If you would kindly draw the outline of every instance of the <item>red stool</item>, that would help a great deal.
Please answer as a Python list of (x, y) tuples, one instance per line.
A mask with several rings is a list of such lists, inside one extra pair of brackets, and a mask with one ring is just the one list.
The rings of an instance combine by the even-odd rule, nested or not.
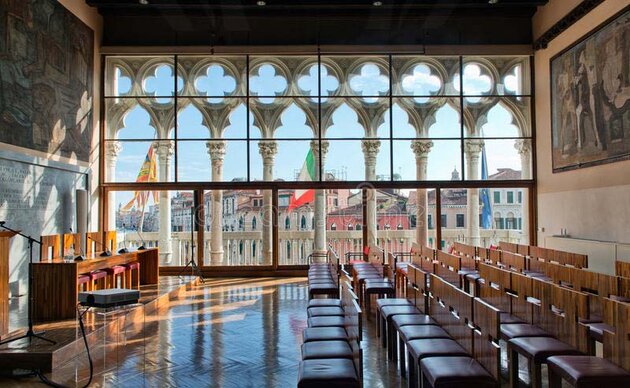
[(125, 288), (125, 277), (124, 275), (126, 271), (126, 267), (121, 265), (117, 265), (112, 267), (104, 270), (106, 271), (108, 276), (108, 288), (116, 288), (117, 284), (117, 276), (118, 278), (120, 275), (122, 288)]
[[(131, 288), (131, 287), (139, 289), (140, 287), (140, 262), (133, 262), (123, 265), (126, 269), (125, 276), (125, 281), (127, 286)], [(132, 271), (135, 271), (135, 276), (132, 277)]]
[[(92, 271), (89, 275), (90, 276), (91, 288), (93, 290), (106, 288), (107, 272), (102, 270), (94, 270), (96, 271)], [(97, 282), (100, 283), (97, 288)]]
[(92, 291), (90, 274), (80, 274), (77, 280), (77, 284), (80, 290), (83, 291)]

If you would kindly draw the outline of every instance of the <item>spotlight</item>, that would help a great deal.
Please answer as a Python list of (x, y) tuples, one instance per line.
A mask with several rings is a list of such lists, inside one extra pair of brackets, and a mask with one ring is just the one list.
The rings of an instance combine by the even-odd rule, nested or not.
[(148, 5), (149, 3), (149, 1), (147, 0), (138, 0), (139, 4), (144, 5)]
[(255, 3), (259, 6), (265, 6), (266, 4), (266, 2), (261, 0), (260, 0)]
[(488, 3), (491, 4), (496, 4), (500, 1), (498, 0), (488, 0)]
[(380, 7), (378, 6), (382, 6), (383, 3), (380, 1), (374, 1), (373, 4), (373, 6)]

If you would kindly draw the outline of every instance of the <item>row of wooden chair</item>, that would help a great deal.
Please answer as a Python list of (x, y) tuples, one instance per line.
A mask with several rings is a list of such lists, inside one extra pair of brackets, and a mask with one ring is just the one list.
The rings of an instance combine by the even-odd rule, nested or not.
[(354, 292), (348, 276), (346, 281), (341, 282), (341, 299), (328, 298), (324, 299), (311, 299), (307, 308), (308, 320), (308, 327), (303, 332), (302, 359), (299, 366), (298, 379), (298, 388), (306, 388), (327, 386), (343, 388), (359, 388), (363, 386), (363, 368), (361, 342), (362, 336), (362, 311), (358, 303), (358, 298)]
[[(499, 250), (504, 251), (534, 258), (547, 262), (554, 262), (563, 265), (569, 265), (578, 268), (588, 268), (588, 257), (587, 255), (563, 251), (540, 247), (513, 243), (501, 241), (499, 244)], [(455, 250), (459, 244), (461, 247), (462, 243), (455, 243)]]
[[(440, 275), (450, 284), (464, 288), (465, 284), (464, 280), (471, 274), (470, 267), (478, 269), (474, 275), (474, 287), (469, 291), (503, 310), (501, 317), (503, 323), (501, 333), (501, 338), (508, 341), (514, 338), (524, 336), (547, 338), (543, 340), (532, 340), (542, 342), (548, 346), (555, 345), (566, 348), (568, 352), (587, 352), (591, 348), (586, 340), (585, 331), (589, 329), (588, 325), (596, 316), (597, 309), (592, 309), (593, 296), (582, 292), (589, 287), (598, 287), (603, 289), (599, 295), (615, 297), (605, 289), (614, 289), (614, 279), (600, 279), (600, 275), (573, 267), (572, 264), (564, 265), (537, 259), (544, 267), (554, 269), (547, 280), (544, 276), (536, 278), (522, 273), (528, 271), (532, 258), (504, 251), (487, 250), (461, 244), (452, 251), (457, 255), (450, 255), (416, 245), (412, 250), (414, 257), (413, 261), (419, 270)], [(513, 303), (509, 298), (509, 309), (505, 308), (505, 302), (491, 297), (492, 291), (496, 292), (507, 279), (511, 282), (511, 277), (519, 277), (504, 295), (531, 295), (520, 299), (523, 304)], [(580, 314), (573, 320), (562, 321), (568, 326), (556, 331), (556, 339), (551, 339), (554, 326), (548, 326), (550, 322), (557, 321), (556, 315), (565, 316), (567, 311), (579, 305)], [(533, 306), (529, 301), (537, 301), (544, 306), (553, 306), (553, 309), (545, 309), (543, 313), (534, 314)], [(532, 362), (533, 381), (539, 382), (539, 369), (533, 357)], [(547, 289), (546, 293), (541, 292), (535, 293), (526, 284), (538, 284), (538, 289)], [(573, 283), (554, 281), (554, 275), (569, 278)], [(587, 273), (586, 280), (575, 281), (580, 272)], [(408, 273), (406, 279), (412, 284), (415, 275)], [(603, 322), (604, 328), (610, 329), (611, 324)], [(530, 309), (530, 314), (518, 315), (527, 311), (528, 304)], [(544, 320), (540, 322), (534, 321), (535, 316)], [(568, 307), (560, 308), (563, 300)], [(518, 340), (512, 347), (517, 349)], [(576, 300), (583, 302), (571, 305)], [(574, 284), (575, 289), (566, 288)], [(486, 278), (491, 278), (486, 286)], [(623, 296), (615, 301), (623, 300)], [(541, 299), (541, 294), (547, 295)], [(527, 355), (527, 351), (520, 349)], [(609, 332), (603, 328), (604, 333)]]
[(327, 253), (327, 259), (325, 263), (311, 263), (309, 267), (308, 276), (309, 300), (314, 298), (317, 295), (335, 298), (339, 298), (339, 287), (340, 271), (339, 256), (330, 248)]

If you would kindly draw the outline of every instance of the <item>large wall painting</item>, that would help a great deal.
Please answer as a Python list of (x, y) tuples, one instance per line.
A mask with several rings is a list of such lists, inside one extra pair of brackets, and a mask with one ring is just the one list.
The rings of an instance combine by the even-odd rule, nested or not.
[(622, 160), (630, 159), (630, 7), (622, 12), (567, 49), (551, 59), (552, 148), (553, 172), (563, 171)]
[(73, 157), (88, 162), (93, 129), (93, 64), (94, 46), (93, 31), (55, 0), (0, 0), (0, 142), (67, 157)]

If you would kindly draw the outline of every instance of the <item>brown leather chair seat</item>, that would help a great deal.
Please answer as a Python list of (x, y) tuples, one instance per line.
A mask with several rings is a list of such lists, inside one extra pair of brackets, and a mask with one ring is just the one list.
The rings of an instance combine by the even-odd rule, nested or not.
[(481, 388), (498, 387), (497, 381), (476, 361), (472, 357), (461, 356), (457, 357), (433, 357), (425, 358), (420, 361), (420, 368), (423, 378), (434, 388), (454, 388), (459, 387), (466, 388), (470, 387)]
[(514, 316), (507, 312), (500, 312), (500, 323), (503, 324), (524, 323), (525, 323), (523, 320), (515, 316)]
[(597, 323), (592, 323), (588, 324), (589, 330), (589, 334), (592, 339), (599, 342), (603, 342), (603, 332), (606, 331), (613, 333), (615, 332), (615, 328), (609, 325), (602, 322)]
[(303, 330), (302, 334), (304, 343), (308, 342), (317, 341), (347, 340), (347, 333), (344, 328), (340, 327), (318, 327), (316, 328), (307, 328)]
[(569, 345), (557, 339), (548, 337), (524, 337), (520, 338), (511, 339), (508, 343), (511, 348), (521, 354), (539, 364), (545, 363), (547, 358), (556, 355), (582, 355), (582, 353)]
[(415, 306), (411, 305), (391, 305), (382, 307), (380, 312), (383, 319), (390, 319), (391, 316), (399, 315), (420, 314), (419, 310)]
[(412, 304), (408, 299), (402, 298), (388, 298), (384, 299), (378, 299), (376, 302), (379, 312), (381, 308), (385, 306), (396, 305), (412, 305)]
[(521, 323), (514, 324), (501, 324), (500, 327), (501, 337), (504, 341), (508, 341), (513, 338), (530, 337), (552, 337), (554, 336), (546, 332), (541, 328), (537, 326)]
[(298, 373), (298, 388), (319, 388), (323, 387), (330, 388), (356, 388), (360, 387), (360, 382), (352, 360), (344, 359), (319, 359), (317, 360), (305, 360), (300, 363)]
[(407, 342), (407, 348), (408, 352), (414, 359), (418, 361), (427, 357), (440, 357), (463, 356), (467, 356), (468, 352), (459, 344), (455, 340), (448, 338), (428, 338), (426, 339), (415, 339)]
[(330, 277), (326, 277), (328, 278), (309, 279), (308, 281), (309, 285), (322, 284), (335, 284), (332, 278)]
[(405, 326), (412, 325), (438, 325), (429, 315), (421, 314), (417, 314), (415, 315), (397, 315), (392, 318), (392, 323), (393, 327), (397, 330)]
[(302, 346), (302, 360), (313, 359), (325, 359), (334, 358), (353, 359), (353, 353), (351, 348), (347, 341), (339, 340), (335, 341), (319, 341), (304, 343)]
[(344, 316), (344, 310), (340, 307), (314, 307), (307, 309), (307, 313), (308, 317), (334, 316)]
[(555, 375), (562, 378), (577, 388), (596, 387), (594, 386), (608, 385), (612, 387), (626, 387), (630, 386), (630, 373), (616, 365), (602, 358), (590, 356), (552, 356), (547, 359), (550, 376)]
[(309, 301), (307, 309), (318, 307), (341, 307), (342, 303), (340, 299), (328, 298), (324, 299), (313, 299)]
[(314, 317), (308, 318), (307, 324), (309, 328), (320, 327), (339, 327), (343, 328), (345, 325), (345, 316), (322, 316), (320, 317)]
[(450, 336), (444, 329), (439, 326), (433, 325), (407, 325), (409, 326), (404, 326), (399, 329), (399, 333), (402, 340), (406, 343), (412, 340), (419, 339), (444, 338), (449, 340)]
[(366, 283), (365, 289), (367, 293), (372, 294), (393, 294), (395, 290), (394, 289), (393, 284), (387, 281), (381, 282), (372, 282)]

